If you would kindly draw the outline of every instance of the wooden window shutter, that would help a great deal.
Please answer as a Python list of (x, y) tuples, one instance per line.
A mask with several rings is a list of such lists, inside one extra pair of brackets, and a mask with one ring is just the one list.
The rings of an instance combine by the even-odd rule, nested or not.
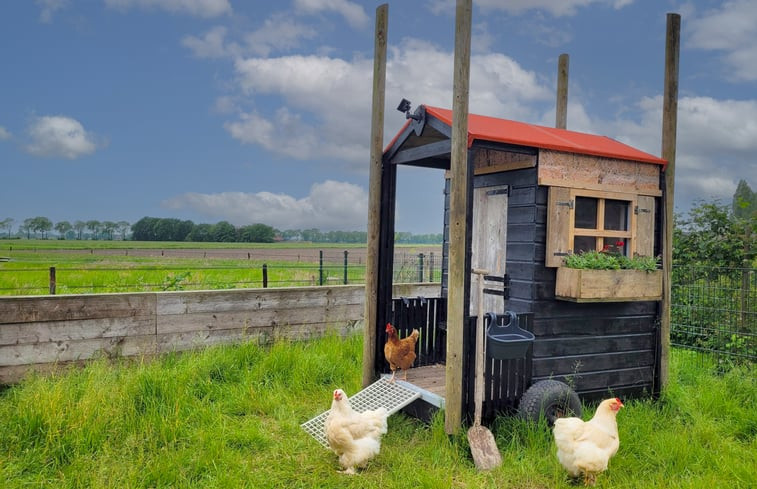
[(654, 234), (655, 204), (655, 198), (651, 196), (644, 196), (640, 195), (637, 199), (637, 204), (634, 212), (636, 213), (636, 235), (637, 239), (635, 252), (640, 256), (653, 256), (654, 252)]
[(558, 267), (562, 266), (563, 258), (572, 251), (572, 224), (574, 217), (574, 201), (571, 195), (571, 189), (563, 187), (550, 187), (548, 197), (547, 222), (546, 254), (545, 259), (545, 266), (550, 267)]

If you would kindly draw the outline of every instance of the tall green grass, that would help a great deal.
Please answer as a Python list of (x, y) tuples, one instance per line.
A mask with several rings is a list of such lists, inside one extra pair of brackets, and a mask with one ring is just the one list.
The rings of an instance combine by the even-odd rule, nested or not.
[[(380, 455), (358, 476), (338, 475), (336, 455), (321, 447), (300, 428), (300, 424), (330, 407), (332, 389), (342, 387), (351, 395), (360, 388), (362, 342), (360, 335), (344, 338), (332, 336), (306, 343), (279, 342), (269, 347), (248, 344), (212, 348), (197, 353), (171, 354), (152, 360), (102, 360), (50, 377), (33, 377), (0, 393), (0, 486), (4, 488), (342, 488), (572, 488), (556, 459), (550, 429), (508, 417), (500, 417), (491, 425), (505, 463), (491, 472), (478, 473), (472, 462), (464, 431), (453, 437), (446, 436), (440, 415), (429, 426), (399, 413), (391, 417)], [(757, 416), (754, 409), (757, 387), (752, 371), (736, 370), (718, 376), (684, 361), (675, 353), (671, 386), (660, 400), (629, 400), (619, 415), (621, 446), (608, 471), (600, 476), (597, 487), (628, 488), (757, 488)], [(587, 406), (587, 418), (595, 406)]]

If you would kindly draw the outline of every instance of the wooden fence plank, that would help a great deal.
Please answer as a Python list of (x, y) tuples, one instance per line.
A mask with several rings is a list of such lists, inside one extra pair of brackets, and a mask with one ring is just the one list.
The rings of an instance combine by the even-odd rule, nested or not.
[(130, 336), (137, 336), (155, 334), (155, 316), (135, 316), (134, 317), (86, 319), (71, 321), (52, 321), (6, 324), (0, 324), (0, 346), (8, 345), (53, 342), (73, 340)]

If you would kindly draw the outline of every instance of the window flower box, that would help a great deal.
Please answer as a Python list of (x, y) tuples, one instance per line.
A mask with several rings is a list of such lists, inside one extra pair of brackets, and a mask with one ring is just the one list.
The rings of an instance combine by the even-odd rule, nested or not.
[(577, 302), (613, 302), (636, 301), (655, 301), (662, 299), (662, 270), (647, 271), (643, 270), (622, 269), (604, 270), (561, 267), (557, 269), (555, 292), (556, 299)]

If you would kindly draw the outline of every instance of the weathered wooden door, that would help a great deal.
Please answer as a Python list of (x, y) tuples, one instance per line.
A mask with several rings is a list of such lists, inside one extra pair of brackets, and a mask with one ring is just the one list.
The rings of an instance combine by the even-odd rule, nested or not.
[[(508, 185), (497, 185), (495, 186), (474, 188), (473, 194), (472, 251), (471, 263), (473, 269), (485, 269), (492, 275), (504, 277), (505, 271), (508, 195)], [(504, 312), (504, 296), (490, 294), (484, 294), (484, 311), (500, 313)], [(475, 278), (472, 278), (471, 288), (470, 315), (478, 315), (478, 296)], [(502, 290), (502, 283), (486, 283), (487, 288)]]

